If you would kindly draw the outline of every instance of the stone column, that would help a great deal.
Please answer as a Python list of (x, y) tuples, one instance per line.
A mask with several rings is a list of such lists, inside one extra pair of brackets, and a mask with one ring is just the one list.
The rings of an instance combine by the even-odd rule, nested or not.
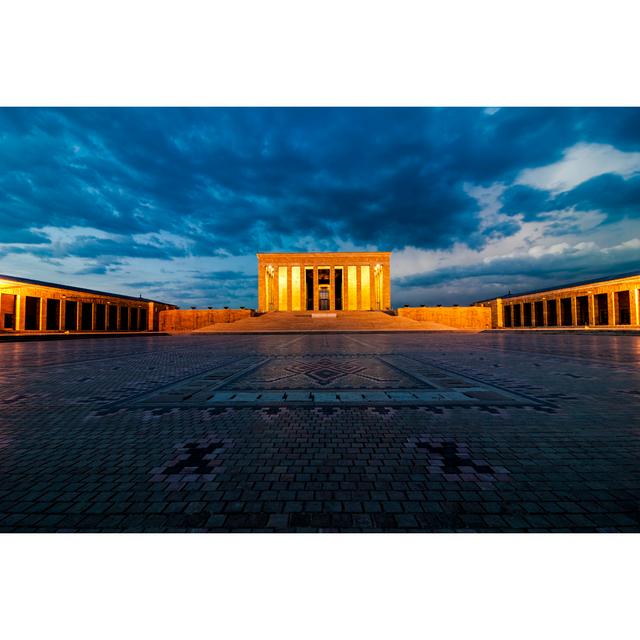
[(258, 259), (258, 297), (257, 308), (258, 312), (268, 311), (267, 305), (266, 294), (266, 271), (263, 266), (261, 259)]
[(369, 279), (370, 301), (370, 305), (369, 310), (376, 310), (376, 295), (375, 288), (376, 284), (375, 271), (375, 263), (371, 263), (369, 267)]
[(343, 267), (342, 278), (342, 285), (343, 289), (342, 294), (342, 307), (344, 311), (349, 311), (349, 302), (348, 279), (348, 265), (345, 263)]
[(25, 331), (25, 296), (22, 294), (17, 294), (15, 304), (15, 331)]
[(66, 318), (66, 298), (62, 298), (60, 301), (59, 325), (59, 330), (64, 331), (65, 330)]
[(17, 294), (15, 300), (15, 320), (14, 322), (16, 331), (24, 331), (25, 315), (25, 296), (21, 294)]
[(315, 311), (319, 310), (319, 296), (318, 292), (319, 284), (318, 268), (315, 264), (313, 267), (313, 310)]
[(373, 286), (372, 301), (374, 309), (380, 311), (383, 307), (382, 297), (382, 293), (380, 289), (381, 275), (381, 268), (377, 269), (374, 266), (373, 279)]
[(362, 280), (361, 266), (359, 263), (356, 267), (356, 280), (357, 284), (356, 288), (357, 304), (357, 309), (358, 311), (362, 310), (362, 304), (361, 289), (362, 285), (361, 278)]
[(636, 288), (636, 289), (630, 291), (631, 320), (632, 324), (640, 325), (640, 289)]
[(385, 308), (391, 308), (391, 294), (390, 271), (390, 265), (389, 261), (387, 261), (383, 270), (383, 274), (384, 278), (383, 285), (384, 292)]
[(306, 273), (304, 264), (300, 264), (300, 285), (299, 289), (300, 307), (301, 312), (306, 310), (306, 289), (305, 291), (306, 283)]
[(301, 267), (301, 281), (300, 285), (301, 305), (301, 310), (306, 312), (307, 308), (307, 292), (306, 273), (307, 273), (306, 269), (306, 265), (303, 264)]
[(269, 272), (264, 274), (264, 282), (266, 297), (264, 311), (277, 311), (277, 290), (278, 284), (275, 270), (273, 273)]
[(535, 310), (536, 312), (535, 300), (530, 300), (529, 302), (531, 313), (531, 328), (535, 328), (536, 326), (536, 319), (535, 314), (536, 316)]
[(589, 326), (596, 326), (595, 303), (595, 298), (594, 294), (588, 294), (588, 299), (589, 321)]
[(330, 265), (330, 296), (329, 300), (330, 306), (330, 311), (335, 311), (335, 269), (334, 265)]
[(81, 318), (82, 304), (81, 300), (77, 300), (76, 305), (76, 329), (77, 331), (81, 331)]
[(94, 301), (90, 304), (92, 305), (91, 324), (91, 330), (95, 332), (96, 322), (96, 313), (97, 305)]
[(271, 279), (272, 288), (273, 296), (273, 311), (279, 311), (280, 303), (280, 290), (279, 265), (274, 265), (274, 273)]
[(572, 326), (578, 326), (577, 321), (578, 320), (577, 315), (577, 298), (574, 294), (574, 296), (571, 296), (571, 304), (572, 322)]
[(47, 299), (45, 298), (39, 297), (39, 328), (38, 326), (39, 331), (45, 331), (47, 326), (46, 322), (47, 318), (47, 304), (46, 306)]
[(287, 274), (287, 309), (292, 312), (293, 308), (292, 301), (293, 301), (292, 282), (292, 265), (288, 265)]
[(615, 292), (607, 292), (607, 305), (608, 325), (614, 325), (616, 321), (615, 314)]
[(504, 328), (504, 313), (503, 302), (501, 298), (496, 298), (496, 328)]

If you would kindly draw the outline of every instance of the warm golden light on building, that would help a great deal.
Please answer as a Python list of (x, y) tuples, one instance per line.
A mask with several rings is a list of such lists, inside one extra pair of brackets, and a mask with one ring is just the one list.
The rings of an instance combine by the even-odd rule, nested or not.
[(158, 331), (160, 310), (175, 309), (175, 306), (151, 300), (75, 287), (4, 275), (0, 279), (0, 332), (81, 332)]
[(292, 266), (291, 269), (291, 281), (292, 285), (291, 290), (291, 295), (292, 299), (291, 308), (292, 311), (301, 311), (301, 287), (300, 278), (301, 266)]
[(361, 273), (361, 306), (363, 309), (367, 309), (371, 308), (371, 297), (370, 293), (371, 289), (370, 274), (370, 265), (363, 265), (360, 267)]
[(278, 271), (278, 309), (286, 312), (289, 308), (288, 301), (288, 266), (279, 266)]
[(491, 308), (492, 327), (501, 329), (572, 328), (604, 328), (608, 327), (625, 328), (637, 328), (640, 324), (640, 273), (636, 272), (581, 282), (540, 290), (505, 296), (501, 298), (480, 301), (475, 304)]
[(390, 252), (319, 252), (315, 253), (280, 253), (258, 254), (258, 311), (312, 311), (385, 310), (391, 308), (390, 291)]

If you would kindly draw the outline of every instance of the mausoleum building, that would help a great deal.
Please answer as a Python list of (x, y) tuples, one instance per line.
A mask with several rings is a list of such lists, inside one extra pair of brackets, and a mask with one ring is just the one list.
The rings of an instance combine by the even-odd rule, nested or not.
[(312, 252), (308, 253), (258, 253), (258, 311), (345, 311), (386, 310), (391, 308), (390, 291), (390, 252)]

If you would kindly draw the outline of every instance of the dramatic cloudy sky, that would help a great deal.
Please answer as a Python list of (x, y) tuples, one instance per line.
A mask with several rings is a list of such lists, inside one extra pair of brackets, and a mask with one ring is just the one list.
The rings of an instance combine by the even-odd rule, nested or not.
[(72, 109), (0, 109), (0, 272), (160, 299), (186, 306), (256, 306), (256, 252), (323, 250), (392, 250), (393, 305), (465, 303), (490, 296), (608, 274), (624, 273), (640, 268), (640, 109), (533, 108), (479, 109), (281, 109), (110, 109), (80, 108)]

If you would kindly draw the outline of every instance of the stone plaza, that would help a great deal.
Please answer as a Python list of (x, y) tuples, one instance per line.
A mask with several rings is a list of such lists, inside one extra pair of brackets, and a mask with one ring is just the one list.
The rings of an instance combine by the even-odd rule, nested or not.
[(450, 532), (640, 532), (640, 339), (633, 335), (396, 332), (392, 333), (145, 336), (0, 344), (0, 532)]

